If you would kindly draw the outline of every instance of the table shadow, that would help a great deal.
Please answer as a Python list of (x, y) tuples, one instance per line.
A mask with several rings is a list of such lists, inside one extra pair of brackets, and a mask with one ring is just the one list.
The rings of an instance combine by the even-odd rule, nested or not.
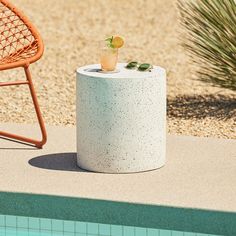
[(39, 168), (53, 170), (73, 171), (78, 172), (88, 172), (89, 174), (89, 171), (84, 170), (78, 167), (77, 164), (77, 154), (75, 153), (52, 153), (54, 154), (49, 154), (36, 157), (29, 160), (28, 163), (32, 166)]

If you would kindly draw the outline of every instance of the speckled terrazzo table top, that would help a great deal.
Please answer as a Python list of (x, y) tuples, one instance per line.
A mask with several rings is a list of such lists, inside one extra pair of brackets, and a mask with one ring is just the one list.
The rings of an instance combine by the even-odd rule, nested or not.
[[(88, 172), (81, 170), (76, 167), (76, 152), (75, 128), (55, 127), (48, 127), (48, 142), (44, 149), (40, 150), (2, 139), (0, 139), (0, 191), (35, 193), (43, 194), (69, 196), (137, 203), (171, 206), (195, 208), (236, 212), (236, 186), (235, 182), (236, 178), (236, 140), (229, 140), (205, 138), (187, 137), (169, 135), (167, 139), (167, 162), (166, 166), (160, 169), (153, 171), (134, 174), (103, 174)], [(27, 125), (1, 124), (1, 129), (5, 130), (18, 131), (18, 133), (37, 134), (37, 126)]]
[(165, 71), (166, 70), (161, 67), (157, 66), (153, 66), (153, 68), (151, 71), (141, 72), (135, 69), (126, 69), (125, 67), (127, 63), (118, 63), (117, 66), (117, 73), (112, 73), (114, 72), (109, 73), (105, 73), (101, 71), (101, 67), (100, 64), (96, 64), (88, 65), (81, 67), (77, 69), (77, 73), (83, 74), (89, 77), (107, 78), (112, 79), (110, 78), (119, 79), (132, 79), (156, 77), (156, 78), (165, 76)]

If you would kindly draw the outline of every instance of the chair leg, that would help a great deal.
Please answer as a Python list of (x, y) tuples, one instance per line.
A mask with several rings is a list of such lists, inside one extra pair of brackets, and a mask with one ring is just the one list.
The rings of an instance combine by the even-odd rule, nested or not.
[(29, 66), (25, 66), (27, 67), (24, 67), (25, 73), (28, 83), (31, 95), (36, 113), (42, 136), (42, 138), (41, 140), (37, 140), (14, 134), (9, 133), (1, 131), (0, 132), (0, 136), (6, 137), (8, 138), (17, 140), (28, 143), (33, 144), (38, 148), (42, 148), (44, 144), (45, 144), (47, 140), (47, 136), (45, 127), (42, 116), (40, 110), (38, 102), (35, 91), (31, 77)]

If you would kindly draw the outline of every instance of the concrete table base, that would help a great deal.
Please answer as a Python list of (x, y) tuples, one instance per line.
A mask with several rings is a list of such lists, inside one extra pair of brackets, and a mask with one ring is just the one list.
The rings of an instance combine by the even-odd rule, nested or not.
[(113, 173), (139, 172), (158, 168), (164, 165), (165, 160), (166, 105), (166, 85), (165, 70), (159, 67), (155, 67), (151, 72), (141, 72), (134, 70), (128, 70), (124, 68), (125, 64), (118, 64), (119, 73), (106, 74), (97, 72), (99, 65), (91, 65), (77, 69), (77, 139), (78, 165), (82, 168), (93, 171)]

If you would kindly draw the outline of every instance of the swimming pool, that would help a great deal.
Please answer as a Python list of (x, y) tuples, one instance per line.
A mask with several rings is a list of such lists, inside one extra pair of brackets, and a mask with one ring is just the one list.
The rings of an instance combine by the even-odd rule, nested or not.
[(122, 202), (74, 197), (49, 195), (29, 194), (24, 193), (0, 192), (0, 236), (78, 236), (220, 236), (236, 236), (236, 214), (232, 212), (214, 211), (205, 209), (183, 208), (155, 205), (126, 202)]
[(159, 229), (138, 227), (118, 225), (104, 224), (93, 223), (89, 222), (75, 221), (70, 221), (54, 219), (41, 218), (31, 217), (27, 217), (8, 215), (0, 215), (0, 236), (217, 236), (212, 234), (208, 234), (185, 232), (178, 231)]

